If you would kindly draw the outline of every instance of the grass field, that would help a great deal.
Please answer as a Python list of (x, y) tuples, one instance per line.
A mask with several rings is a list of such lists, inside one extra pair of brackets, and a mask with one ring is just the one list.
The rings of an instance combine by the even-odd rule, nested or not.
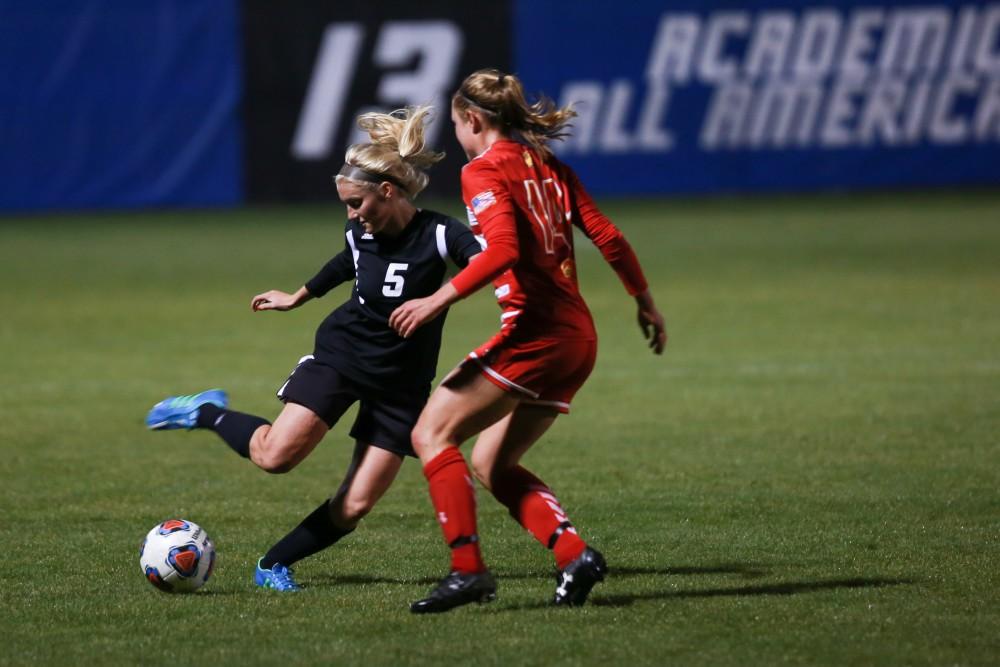
[[(234, 455), (209, 432), (149, 433), (141, 423), (148, 408), (165, 394), (225, 386), (237, 408), (273, 418), (280, 406), (272, 394), (311, 343), (316, 323), (347, 294), (345, 287), (290, 314), (250, 313), (249, 297), (267, 288), (295, 289), (340, 246), (341, 209), (320, 207), (0, 219), (0, 278), (5, 305), (0, 325), (0, 607), (0, 664), (362, 664), (997, 665), (1000, 653), (1000, 192), (605, 203), (639, 253), (671, 332), (667, 354), (658, 359), (645, 350), (627, 297), (596, 251), (580, 241), (579, 271), (602, 338), (598, 367), (573, 407), (526, 462), (553, 485), (583, 533), (607, 555), (614, 574), (581, 610), (552, 609), (551, 557), (480, 492), (483, 549), (500, 581), (499, 600), (434, 618), (412, 617), (406, 607), (444, 573), (448, 563), (419, 468), (411, 461), (379, 507), (349, 539), (298, 567), (303, 594), (286, 596), (253, 588), (255, 558), (337, 486), (350, 453), (347, 418), (306, 462), (287, 476), (268, 476)], [(210, 531), (220, 552), (216, 574), (199, 595), (170, 597), (154, 590), (139, 573), (138, 544), (152, 524), (174, 515), (194, 520)], [(446, 369), (496, 328), (496, 305), (483, 293), (452, 310), (439, 369)]]

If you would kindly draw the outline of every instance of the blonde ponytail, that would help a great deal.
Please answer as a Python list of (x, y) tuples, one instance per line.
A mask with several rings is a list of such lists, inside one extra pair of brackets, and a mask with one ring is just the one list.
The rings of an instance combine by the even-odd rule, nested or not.
[[(430, 151), (425, 142), (426, 123), (434, 109), (429, 106), (418, 106), (398, 110), (391, 113), (365, 113), (358, 118), (357, 126), (369, 134), (370, 143), (351, 145), (344, 156), (346, 164), (360, 169), (373, 175), (385, 176), (387, 181), (397, 184), (411, 200), (416, 197), (429, 183), (429, 177), (424, 171), (443, 158), (445, 153)], [(372, 187), (377, 185), (369, 181), (362, 181), (340, 174), (334, 178), (338, 182), (343, 179)]]
[(577, 115), (570, 105), (559, 109), (552, 100), (542, 96), (532, 104), (528, 103), (521, 81), (514, 75), (504, 73), (495, 69), (484, 69), (473, 73), (466, 78), (452, 98), (452, 106), (461, 112), (472, 107), (482, 112), (488, 121), (506, 132), (515, 132), (545, 158), (553, 154), (547, 144), (551, 140), (560, 140), (569, 135), (570, 120)]

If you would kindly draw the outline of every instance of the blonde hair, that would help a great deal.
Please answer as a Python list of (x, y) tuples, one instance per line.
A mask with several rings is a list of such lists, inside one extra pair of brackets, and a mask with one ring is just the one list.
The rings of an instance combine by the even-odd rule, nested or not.
[(487, 121), (508, 133), (516, 133), (546, 158), (553, 154), (547, 144), (551, 139), (560, 140), (568, 135), (569, 121), (577, 115), (570, 104), (560, 109), (550, 98), (541, 95), (532, 105), (527, 101), (521, 81), (514, 75), (506, 74), (496, 69), (483, 69), (473, 73), (464, 80), (452, 99), (452, 105), (458, 112), (473, 108), (483, 113)]
[[(424, 171), (443, 158), (445, 153), (431, 151), (425, 144), (425, 122), (433, 112), (433, 107), (425, 105), (396, 110), (391, 113), (367, 113), (358, 117), (357, 126), (369, 134), (371, 142), (349, 146), (345, 156), (345, 163), (376, 176), (385, 176), (388, 181), (400, 186), (406, 196), (411, 199), (417, 196), (429, 183), (429, 177)], [(379, 184), (366, 181), (361, 181), (342, 175), (336, 175), (335, 181), (347, 180), (374, 190)]]

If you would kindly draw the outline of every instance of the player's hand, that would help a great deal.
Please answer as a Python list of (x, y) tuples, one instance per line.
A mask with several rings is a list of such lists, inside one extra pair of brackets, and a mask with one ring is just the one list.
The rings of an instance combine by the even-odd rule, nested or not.
[(389, 319), (389, 325), (401, 337), (408, 338), (421, 326), (435, 319), (453, 303), (458, 299), (458, 293), (449, 281), (440, 287), (435, 293), (428, 297), (415, 299), (405, 302), (393, 311)]
[(663, 317), (656, 307), (648, 290), (636, 297), (638, 308), (637, 317), (640, 328), (651, 350), (658, 355), (662, 354), (668, 339), (665, 322)]
[(389, 321), (390, 327), (395, 330), (397, 334), (403, 338), (408, 338), (420, 327), (437, 317), (445, 308), (438, 306), (433, 296), (424, 298), (413, 299), (404, 303), (395, 309), (390, 316)]
[(285, 311), (293, 309), (298, 305), (298, 301), (294, 295), (277, 290), (269, 290), (269, 291), (256, 295), (252, 298), (251, 305), (252, 310), (257, 311), (270, 310)]

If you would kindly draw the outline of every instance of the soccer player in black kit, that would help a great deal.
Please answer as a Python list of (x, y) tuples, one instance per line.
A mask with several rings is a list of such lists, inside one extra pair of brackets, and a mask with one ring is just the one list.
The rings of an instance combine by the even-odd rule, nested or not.
[(353, 458), (340, 488), (257, 561), (256, 585), (283, 591), (298, 591), (290, 565), (328, 547), (352, 531), (394, 481), (405, 456), (414, 456), (409, 435), (427, 399), (436, 368), (444, 315), (409, 338), (401, 338), (387, 325), (391, 312), (405, 301), (434, 294), (444, 280), (448, 260), (463, 268), (482, 248), (467, 226), (443, 214), (416, 208), (411, 201), (429, 182), (425, 170), (444, 156), (424, 146), (424, 123), (431, 109), (420, 107), (387, 114), (364, 114), (357, 124), (369, 133), (371, 142), (350, 147), (336, 181), (337, 193), (348, 209), (344, 249), (292, 295), (275, 289), (254, 296), (250, 304), (255, 311), (290, 310), (350, 280), (355, 281), (350, 299), (331, 313), (317, 329), (314, 353), (303, 358), (276, 394), (286, 404), (273, 424), (262, 418), (228, 409), (227, 394), (217, 389), (188, 396), (169, 397), (152, 408), (145, 423), (153, 430), (206, 428), (214, 431), (235, 451), (269, 473), (287, 472), (304, 459), (354, 402), (360, 401), (359, 413), (350, 433), (356, 442)]

